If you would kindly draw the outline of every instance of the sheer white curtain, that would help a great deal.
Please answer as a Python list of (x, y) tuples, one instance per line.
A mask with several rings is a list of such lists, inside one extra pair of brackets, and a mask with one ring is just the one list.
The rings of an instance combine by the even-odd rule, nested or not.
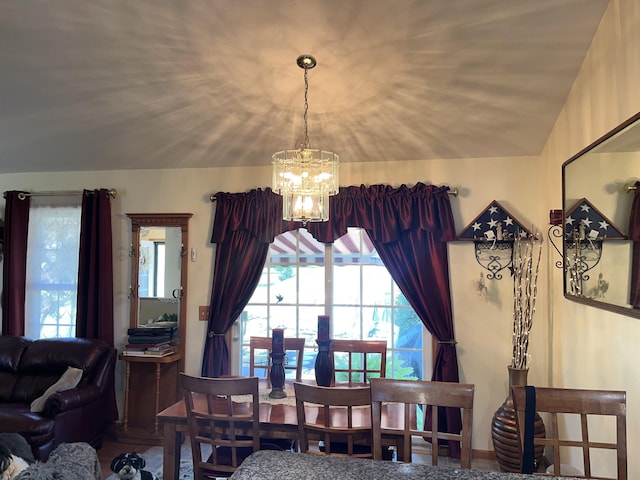
[(28, 236), (25, 319), (25, 335), (30, 338), (42, 338), (75, 337), (75, 331), (79, 244), (82, 196), (75, 196), (33, 196), (31, 201)]

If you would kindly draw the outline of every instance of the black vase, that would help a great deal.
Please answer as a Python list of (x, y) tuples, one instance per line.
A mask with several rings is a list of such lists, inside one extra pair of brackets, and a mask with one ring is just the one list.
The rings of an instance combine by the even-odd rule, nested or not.
[(332, 352), (330, 350), (331, 339), (327, 340), (316, 340), (318, 347), (318, 351), (315, 363), (315, 376), (317, 385), (321, 386), (330, 387), (333, 380), (334, 370), (334, 364)]

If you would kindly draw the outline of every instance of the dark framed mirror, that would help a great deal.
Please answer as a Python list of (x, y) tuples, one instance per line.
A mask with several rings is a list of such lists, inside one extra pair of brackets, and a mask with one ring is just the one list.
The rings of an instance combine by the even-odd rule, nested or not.
[(180, 371), (183, 371), (184, 359), (184, 341), (186, 334), (186, 318), (188, 263), (187, 259), (188, 239), (188, 224), (192, 213), (126, 213), (127, 217), (131, 220), (131, 235), (130, 255), (131, 259), (130, 302), (130, 328), (153, 326), (176, 326), (178, 334), (178, 350), (181, 354)]
[(619, 313), (640, 318), (640, 305), (633, 306), (633, 297), (640, 288), (638, 281), (640, 265), (634, 266), (634, 242), (629, 236), (633, 200), (638, 191), (636, 184), (640, 179), (640, 114), (639, 112), (562, 164), (563, 200), (562, 248), (564, 280), (563, 284), (565, 297), (576, 302)]

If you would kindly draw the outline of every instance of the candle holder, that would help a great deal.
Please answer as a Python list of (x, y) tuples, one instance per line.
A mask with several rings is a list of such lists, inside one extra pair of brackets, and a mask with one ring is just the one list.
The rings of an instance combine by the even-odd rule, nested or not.
[(317, 339), (316, 342), (318, 345), (318, 351), (315, 363), (315, 376), (317, 385), (327, 387), (331, 386), (334, 373), (334, 365), (333, 356), (330, 350), (331, 340), (321, 340)]
[(284, 363), (285, 352), (277, 353), (270, 352), (271, 360), (270, 379), (272, 387), (269, 397), (275, 399), (285, 398), (287, 395), (284, 389), (285, 377), (285, 371), (283, 361)]

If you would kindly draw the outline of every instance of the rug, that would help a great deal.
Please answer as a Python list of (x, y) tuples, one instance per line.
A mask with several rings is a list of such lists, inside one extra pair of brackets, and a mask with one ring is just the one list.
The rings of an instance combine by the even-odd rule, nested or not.
[[(146, 465), (144, 469), (152, 473), (159, 480), (163, 479), (163, 446), (153, 446), (140, 455), (145, 459)], [(191, 447), (189, 441), (182, 444), (181, 453), (181, 459), (178, 480), (194, 480)], [(104, 480), (118, 480), (118, 477), (114, 474), (111, 475)]]

